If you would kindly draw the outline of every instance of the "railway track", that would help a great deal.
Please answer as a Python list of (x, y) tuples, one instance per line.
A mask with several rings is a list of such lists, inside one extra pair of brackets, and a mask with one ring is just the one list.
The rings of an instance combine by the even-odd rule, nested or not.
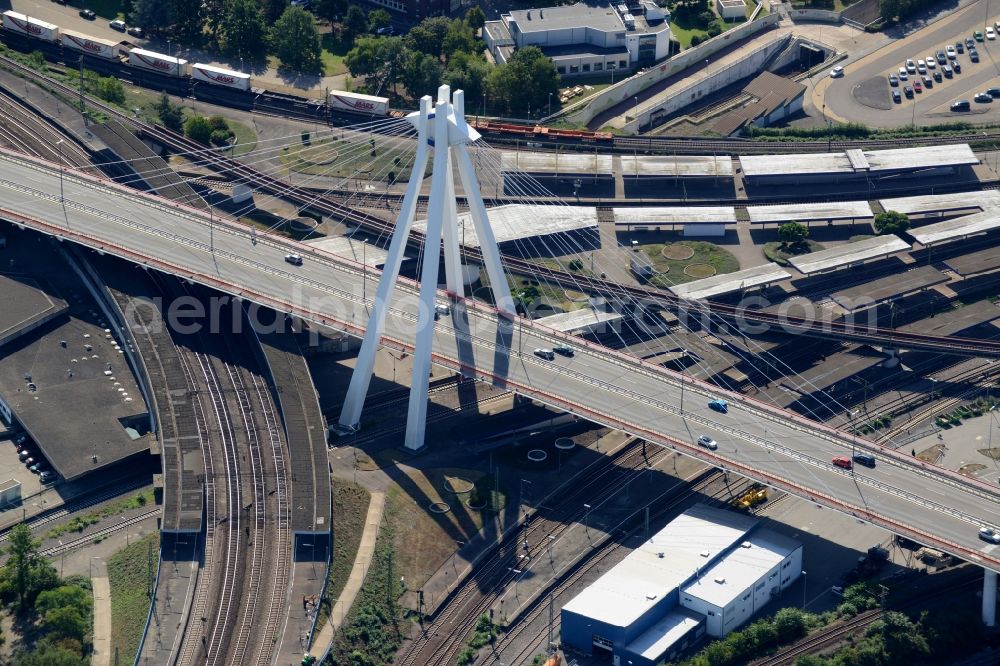
[[(515, 623), (509, 626), (507, 632), (497, 641), (496, 651), (505, 663), (516, 664), (526, 664), (538, 650), (539, 644), (547, 633), (547, 630), (525, 640), (526, 634), (547, 608), (546, 599), (551, 603), (575, 587), (580, 580), (603, 563), (614, 553), (624, 546), (628, 539), (638, 533), (642, 526), (630, 528), (624, 537), (616, 539), (608, 539), (597, 549), (552, 582), (547, 589), (538, 595), (536, 600)], [(715, 469), (702, 471), (688, 486), (669, 488), (648, 504), (657, 507), (651, 514), (651, 520), (659, 520), (695, 494), (704, 492), (724, 478), (725, 472)], [(517, 641), (524, 641), (523, 646), (512, 656), (503, 653), (504, 647), (513, 645)], [(612, 532), (620, 532), (621, 528), (635, 520), (640, 515), (638, 511), (624, 519)], [(714, 499), (740, 491), (727, 486), (723, 491), (711, 495)], [(552, 633), (558, 633), (559, 619), (555, 616)]]
[[(503, 262), (511, 272), (538, 276), (552, 282), (612, 298), (622, 298), (682, 314), (703, 312), (710, 306), (713, 315), (731, 321), (760, 325), (793, 333), (879, 345), (891, 340), (896, 346), (960, 355), (1000, 357), (1000, 340), (988, 341), (887, 330), (876, 326), (859, 328), (850, 323), (820, 321), (717, 303), (708, 304), (679, 298), (668, 292), (651, 287), (622, 285), (605, 279), (552, 268), (509, 255), (503, 255)], [(319, 197), (219, 153), (205, 151), (203, 146), (178, 133), (139, 121), (98, 100), (90, 99), (90, 105), (137, 131), (141, 135), (174, 150), (188, 153), (198, 162), (232, 179), (271, 195), (281, 197), (381, 235), (391, 234), (394, 224), (390, 217), (356, 210), (328, 197)], [(74, 89), (0, 55), (0, 63), (28, 78), (43, 81), (46, 87), (71, 95), (78, 94)], [(463, 247), (461, 252), (469, 262), (483, 264), (479, 248)], [(415, 248), (423, 245), (423, 235), (411, 231), (410, 239)], [(248, 228), (247, 241), (256, 239)], [(302, 249), (308, 255), (316, 250)], [(961, 138), (950, 137), (951, 142)]]
[(430, 628), (415, 639), (396, 657), (398, 666), (438, 666), (453, 663), (455, 655), (463, 647), (465, 638), (478, 618), (497, 600), (516, 575), (512, 572), (518, 564), (522, 548), (525, 556), (544, 552), (551, 540), (557, 539), (574, 523), (579, 522), (585, 511), (582, 507), (582, 498), (587, 498), (594, 507), (618, 492), (617, 484), (645, 468), (646, 464), (669, 455), (669, 451), (656, 446), (648, 458), (643, 455), (640, 440), (631, 440), (613, 454), (603, 457), (551, 494), (561, 500), (560, 505), (547, 507), (546, 518), (526, 517), (522, 528), (509, 534), (483, 558), (484, 564), (452, 592), (449, 598), (435, 616)]
[(151, 517), (159, 515), (160, 507), (155, 507), (122, 521), (116, 521), (107, 526), (75, 539), (63, 542), (58, 545), (40, 551), (41, 555), (49, 557), (61, 554), (82, 547), (93, 545), (98, 538), (103, 539), (133, 525), (138, 524)]

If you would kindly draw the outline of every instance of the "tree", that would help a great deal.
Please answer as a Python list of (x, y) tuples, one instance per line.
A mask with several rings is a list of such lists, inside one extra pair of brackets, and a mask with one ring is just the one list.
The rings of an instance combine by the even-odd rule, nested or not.
[(183, 111), (181, 106), (173, 104), (166, 92), (162, 92), (160, 97), (155, 107), (159, 118), (164, 127), (174, 131), (180, 131), (183, 126)]
[(245, 56), (252, 60), (261, 61), (266, 58), (267, 48), (267, 30), (262, 13), (254, 0), (228, 0), (225, 12), (219, 24), (220, 45), (224, 53), (241, 57)]
[(909, 219), (907, 215), (896, 211), (889, 210), (874, 216), (873, 225), (878, 234), (897, 234), (906, 231), (909, 227)]
[(451, 21), (445, 17), (430, 17), (422, 21), (408, 32), (405, 39), (407, 47), (428, 55), (439, 56), (443, 53), (443, 45), (445, 37), (449, 30)]
[(16, 599), (19, 609), (23, 609), (32, 604), (38, 594), (44, 590), (55, 587), (58, 581), (58, 576), (49, 562), (40, 556), (38, 552), (40, 541), (33, 538), (30, 528), (24, 523), (19, 523), (12, 528), (9, 534), (7, 551), (8, 559), (3, 568), (4, 588), (10, 589)]
[(202, 12), (202, 0), (172, 0), (172, 15), (174, 19), (171, 31), (176, 40), (181, 43), (192, 45), (196, 45), (202, 42), (204, 23), (204, 16)]
[(411, 51), (408, 58), (401, 77), (401, 81), (411, 95), (415, 97), (420, 97), (425, 94), (432, 94), (440, 85), (443, 73), (443, 68), (439, 60), (433, 56)]
[(779, 610), (774, 617), (773, 624), (776, 631), (778, 640), (783, 643), (799, 639), (806, 634), (808, 629), (804, 613), (799, 609), (790, 607)]
[(112, 103), (122, 105), (126, 100), (124, 87), (120, 80), (114, 77), (101, 77), (98, 81), (96, 87), (96, 93), (100, 98)]
[(162, 0), (133, 0), (133, 6), (128, 18), (133, 25), (141, 26), (151, 34), (155, 34), (168, 28), (174, 23), (173, 4)]
[(409, 52), (404, 45), (403, 39), (399, 37), (362, 37), (357, 40), (354, 48), (345, 55), (345, 63), (353, 77), (365, 77), (366, 86), (372, 92), (378, 92), (394, 84), (401, 77), (406, 66)]
[(316, 16), (332, 22), (341, 18), (348, 9), (348, 4), (347, 0), (319, 0), (315, 4), (313, 10)]
[(369, 12), (367, 18), (369, 30), (373, 31), (377, 31), (378, 29), (387, 27), (391, 25), (391, 17), (387, 11), (383, 9), (377, 9)]
[(471, 113), (474, 105), (482, 113), (486, 113), (483, 107), (483, 93), (486, 88), (486, 80), (490, 72), (490, 65), (479, 57), (464, 53), (456, 53), (449, 59), (443, 80), (453, 88), (465, 91), (467, 112)]
[(547, 102), (549, 93), (558, 94), (559, 78), (552, 63), (537, 46), (530, 46), (516, 50), (508, 62), (493, 68), (487, 80), (487, 89), (491, 99), (501, 104), (508, 114), (515, 115), (527, 114), (529, 110), (542, 108)]
[(35, 603), (35, 609), (38, 613), (43, 615), (49, 611), (59, 608), (69, 607), (78, 609), (83, 615), (89, 615), (93, 603), (91, 593), (87, 590), (75, 585), (63, 585), (59, 587), (41, 592), (38, 596)]
[(206, 25), (210, 34), (217, 38), (221, 22), (227, 11), (227, 7), (229, 0), (203, 0), (202, 4), (203, 8), (203, 15), (206, 19)]
[(78, 608), (67, 606), (49, 610), (44, 615), (44, 623), (45, 629), (59, 638), (70, 638), (82, 642), (87, 633), (90, 624), (88, 616), (84, 616)]
[(921, 662), (920, 657), (926, 657), (930, 652), (928, 642), (920, 625), (910, 620), (905, 614), (895, 611), (888, 611), (883, 614), (882, 619), (872, 625), (868, 632), (869, 635), (876, 633), (880, 633), (890, 664), (912, 664)]
[(212, 125), (206, 117), (198, 115), (193, 115), (184, 123), (184, 133), (193, 140), (206, 146), (210, 144), (211, 137), (213, 130)]
[(809, 237), (809, 228), (802, 224), (797, 222), (789, 222), (781, 225), (778, 229), (778, 235), (783, 243), (794, 246), (799, 246)]
[(477, 31), (483, 28), (487, 18), (485, 13), (478, 5), (474, 5), (466, 12), (465, 19), (465, 23), (473, 30)]
[(91, 663), (89, 658), (85, 658), (65, 648), (55, 644), (50, 638), (46, 637), (38, 641), (30, 652), (23, 650), (17, 652), (14, 656), (12, 666), (86, 666)]
[(288, 9), (290, 0), (259, 0), (258, 4), (262, 6), (264, 13), (265, 22), (269, 25), (273, 25), (283, 14)]
[(284, 66), (295, 70), (313, 73), (321, 70), (321, 50), (319, 37), (312, 14), (297, 6), (290, 6), (275, 23), (272, 29), (272, 49)]
[(344, 32), (349, 42), (353, 42), (358, 36), (367, 33), (369, 29), (368, 23), (368, 19), (364, 11), (356, 5), (351, 5), (347, 10), (344, 22)]
[(450, 23), (449, 28), (443, 40), (442, 49), (446, 57), (450, 57), (458, 52), (462, 52), (471, 54), (479, 51), (479, 43), (470, 27), (462, 21), (455, 20)]

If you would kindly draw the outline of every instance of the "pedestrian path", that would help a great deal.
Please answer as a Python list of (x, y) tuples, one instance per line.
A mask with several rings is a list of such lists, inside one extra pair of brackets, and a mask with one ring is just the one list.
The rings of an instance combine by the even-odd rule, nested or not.
[[(380, 492), (372, 492), (365, 523), (357, 554), (347, 582), (340, 596), (334, 603), (326, 624), (316, 633), (309, 653), (321, 658), (329, 651), (336, 631), (342, 624), (347, 613), (360, 590), (374, 554), (376, 542), (384, 511), (385, 495)], [(334, 544), (338, 536), (334, 533)]]
[(96, 574), (92, 578), (92, 584), (94, 599), (93, 647), (92, 666), (110, 666), (111, 660), (111, 611), (110, 588), (106, 564), (103, 559), (97, 559), (94, 564)]

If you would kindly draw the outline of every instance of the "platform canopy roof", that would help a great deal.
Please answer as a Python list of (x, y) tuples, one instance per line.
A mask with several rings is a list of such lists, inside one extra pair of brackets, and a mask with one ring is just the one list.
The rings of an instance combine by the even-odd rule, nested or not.
[(764, 223), (787, 222), (793, 221), (802, 222), (857, 219), (865, 219), (874, 217), (870, 204), (866, 201), (846, 201), (842, 202), (832, 201), (833, 202), (794, 204), (764, 205), (748, 206), (747, 210), (751, 223)]
[(976, 234), (992, 231), (1000, 227), (1000, 209), (991, 208), (985, 211), (915, 228), (911, 228), (908, 233), (920, 244), (926, 246), (963, 238)]
[(776, 282), (789, 278), (790, 274), (776, 263), (768, 263), (763, 265), (730, 273), (721, 274), (670, 287), (668, 289), (678, 297), (693, 299), (705, 299)]
[(789, 261), (798, 270), (805, 275), (835, 269), (862, 262), (871, 259), (885, 256), (909, 249), (910, 245), (895, 235), (879, 236), (841, 245), (830, 249), (793, 257)]

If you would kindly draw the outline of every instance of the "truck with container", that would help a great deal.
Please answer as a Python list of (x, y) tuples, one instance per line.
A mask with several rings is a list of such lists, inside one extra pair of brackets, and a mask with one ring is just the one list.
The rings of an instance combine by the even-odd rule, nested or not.
[(368, 115), (387, 116), (389, 112), (388, 98), (341, 91), (331, 91), (328, 97), (328, 103), (330, 108), (335, 110)]
[(2, 13), (2, 23), (4, 28), (15, 33), (53, 43), (59, 42), (59, 27), (54, 24), (48, 23), (12, 10), (7, 10)]
[(116, 58), (116, 48), (121, 43), (109, 40), (92, 37), (65, 29), (61, 31), (61, 42), (64, 47), (87, 55), (104, 59), (111, 60)]
[(163, 54), (133, 47), (129, 53), (128, 64), (133, 67), (148, 70), (175, 77), (186, 76), (188, 61)]
[(213, 66), (201, 63), (196, 63), (191, 66), (191, 75), (194, 80), (245, 92), (250, 90), (250, 76), (244, 73)]

